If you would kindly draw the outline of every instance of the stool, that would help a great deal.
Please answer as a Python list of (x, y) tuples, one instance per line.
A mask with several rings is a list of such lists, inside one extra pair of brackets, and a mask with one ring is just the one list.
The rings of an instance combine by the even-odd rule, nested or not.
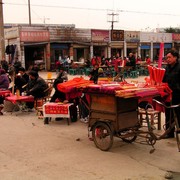
[(141, 68), (137, 70), (139, 72), (139, 76), (143, 75), (144, 69), (142, 68), (141, 70)]
[(137, 78), (138, 76), (138, 72), (136, 71), (131, 71), (130, 73), (130, 77), (133, 78)]
[(76, 75), (77, 72), (76, 69), (69, 69), (69, 74), (72, 75)]
[(78, 69), (77, 70), (77, 74), (79, 75), (83, 75), (84, 73), (84, 69), (80, 68)]
[(89, 68), (85, 68), (84, 72), (86, 76), (89, 76), (91, 69)]
[(149, 74), (149, 73), (148, 69), (144, 69), (143, 71), (143, 75), (148, 76)]
[[(157, 124), (158, 128), (158, 130), (161, 130), (161, 112), (159, 111), (157, 111), (153, 109), (148, 109), (147, 112), (148, 115), (151, 123), (151, 125)], [(138, 113), (141, 126), (144, 121), (146, 124), (146, 111), (143, 109), (139, 109)]]

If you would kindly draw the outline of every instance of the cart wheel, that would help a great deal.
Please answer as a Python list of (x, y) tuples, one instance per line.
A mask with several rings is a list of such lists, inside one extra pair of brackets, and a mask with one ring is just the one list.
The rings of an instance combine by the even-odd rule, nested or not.
[[(122, 140), (127, 143), (131, 143), (135, 141), (137, 137), (137, 135), (134, 135), (133, 131), (131, 130), (121, 133), (121, 136), (126, 136), (127, 134), (127, 137), (121, 137)], [(132, 133), (132, 137), (131, 135)]]
[(93, 127), (92, 131), (92, 135), (94, 142), (96, 146), (97, 147), (103, 151), (107, 151), (112, 147), (113, 143), (113, 134), (110, 128), (107, 124), (100, 122), (99, 122)]
[(146, 141), (148, 144), (153, 146), (156, 142), (156, 139), (154, 138), (153, 137), (151, 134), (147, 134), (146, 137)]

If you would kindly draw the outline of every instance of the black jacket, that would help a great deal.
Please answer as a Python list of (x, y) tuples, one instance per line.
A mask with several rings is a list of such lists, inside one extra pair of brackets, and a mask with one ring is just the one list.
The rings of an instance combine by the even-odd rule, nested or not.
[(48, 85), (43, 78), (39, 77), (38, 77), (34, 80), (29, 80), (27, 87), (27, 95), (32, 95), (36, 98), (38, 98), (45, 97), (47, 94), (47, 92), (45, 91), (48, 87)]
[(180, 63), (178, 62), (172, 67), (169, 65), (167, 65), (165, 73), (163, 80), (163, 82), (167, 82), (169, 86), (173, 92), (172, 95), (174, 100), (174, 98), (176, 98), (180, 99)]

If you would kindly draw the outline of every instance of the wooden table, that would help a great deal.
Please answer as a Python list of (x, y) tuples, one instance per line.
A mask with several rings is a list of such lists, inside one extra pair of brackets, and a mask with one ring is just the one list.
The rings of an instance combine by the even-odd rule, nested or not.
[[(5, 97), (5, 101), (6, 100), (11, 102), (19, 107), (20, 111), (25, 112), (24, 109), (23, 103), (26, 102), (34, 102), (34, 97), (32, 96), (24, 96), (10, 95), (12, 96)], [(14, 108), (12, 111), (13, 114), (14, 110)]]
[(8, 101), (9, 101), (15, 104), (18, 102), (34, 102), (34, 97), (32, 96), (23, 96), (11, 95), (13, 96), (9, 96), (4, 99)]

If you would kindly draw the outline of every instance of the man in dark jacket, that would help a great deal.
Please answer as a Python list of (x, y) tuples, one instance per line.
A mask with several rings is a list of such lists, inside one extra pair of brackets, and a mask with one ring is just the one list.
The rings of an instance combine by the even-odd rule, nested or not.
[[(39, 77), (38, 72), (34, 71), (30, 71), (29, 74), (29, 78), (30, 78), (27, 85), (26, 89), (27, 95), (31, 95), (34, 96), (35, 101), (36, 99), (45, 97), (47, 95), (48, 91), (45, 91), (48, 89), (48, 85), (43, 78)], [(34, 102), (27, 102), (26, 105), (29, 109), (32, 109), (34, 106)]]
[(132, 66), (132, 70), (136, 70), (136, 59), (134, 54), (133, 53), (129, 53), (129, 58), (130, 66)]
[(48, 85), (43, 78), (40, 77), (36, 71), (30, 71), (29, 73), (29, 77), (30, 79), (27, 86), (27, 95), (31, 95), (35, 97), (36, 98), (41, 98), (46, 96), (47, 92), (44, 91), (48, 88)]
[(90, 73), (90, 80), (94, 82), (94, 84), (97, 84), (98, 83), (98, 79), (99, 73), (98, 74), (99, 67), (96, 63)]
[[(167, 54), (167, 62), (168, 64), (166, 68), (165, 74), (163, 80), (163, 82), (167, 82), (168, 84), (168, 85), (172, 91), (172, 103), (173, 105), (178, 104), (180, 104), (180, 69), (179, 54), (176, 50), (172, 49)], [(170, 109), (166, 109), (165, 112), (166, 130), (169, 126), (169, 121), (172, 115), (173, 115), (171, 110)], [(179, 125), (180, 127), (180, 108), (176, 108), (175, 110)], [(174, 128), (169, 134), (168, 136), (169, 138), (174, 137)], [(167, 105), (170, 105), (170, 103), (167, 103)]]
[(26, 71), (24, 67), (20, 67), (18, 73), (20, 73), (22, 77), (23, 78), (24, 78), (26, 83), (28, 83), (29, 79), (29, 77), (27, 73), (26, 72)]

